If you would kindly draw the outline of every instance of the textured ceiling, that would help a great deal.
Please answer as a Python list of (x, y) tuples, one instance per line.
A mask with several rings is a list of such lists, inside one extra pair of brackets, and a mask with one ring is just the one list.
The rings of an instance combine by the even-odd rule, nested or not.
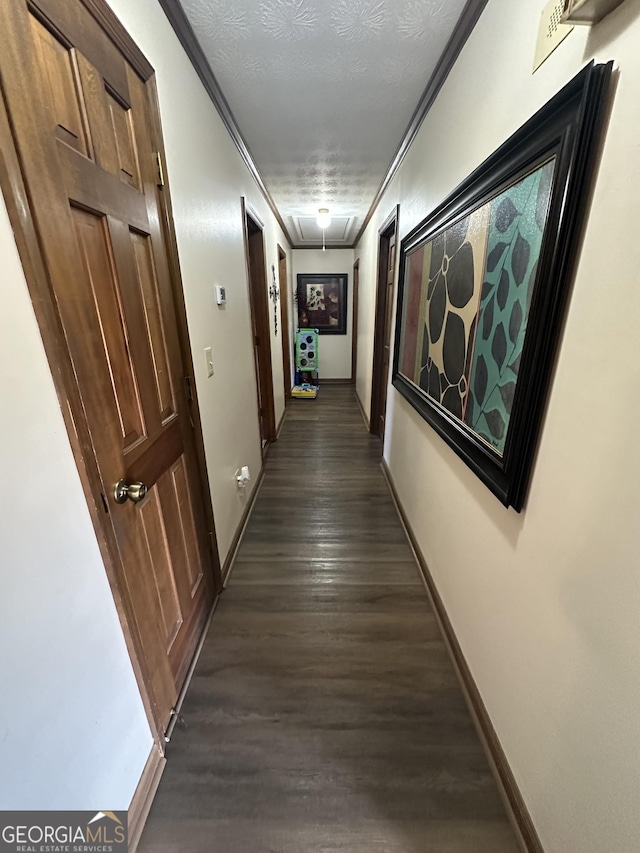
[(398, 148), (420, 98), (464, 8), (466, 0), (259, 0), (181, 0), (183, 7), (269, 191), (296, 245), (316, 244), (320, 234), (306, 218), (298, 223), (298, 217), (315, 216), (319, 207), (327, 206), (334, 216), (348, 217), (349, 225), (338, 242), (349, 245), (357, 233)]

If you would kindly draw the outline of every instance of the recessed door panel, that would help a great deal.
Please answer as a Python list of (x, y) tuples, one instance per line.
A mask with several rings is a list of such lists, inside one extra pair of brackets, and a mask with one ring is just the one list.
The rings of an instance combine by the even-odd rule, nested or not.
[(84, 155), (89, 157), (89, 149), (86, 128), (83, 120), (79, 81), (76, 63), (75, 52), (67, 47), (37, 20), (32, 15), (31, 20), (34, 45), (38, 60), (42, 88), (47, 97), (47, 110), (53, 121), (54, 134), (59, 139)]
[(171, 469), (169, 473), (171, 480), (172, 497), (177, 513), (178, 521), (177, 532), (179, 536), (179, 543), (177, 547), (185, 566), (185, 575), (189, 583), (182, 588), (182, 599), (193, 598), (202, 579), (201, 560), (198, 550), (197, 538), (194, 536), (195, 524), (187, 471), (184, 457), (181, 457)]
[(146, 333), (153, 361), (153, 374), (157, 400), (158, 412), (163, 423), (167, 422), (175, 412), (175, 406), (166, 341), (162, 321), (161, 304), (149, 238), (132, 230), (130, 236), (136, 264), (136, 271), (144, 312)]
[(87, 285), (91, 290), (96, 311), (96, 327), (102, 340), (121, 431), (123, 450), (128, 449), (143, 438), (145, 431), (142, 409), (134, 369), (127, 342), (128, 334), (120, 300), (111, 252), (108, 245), (108, 232), (105, 218), (72, 208), (78, 242), (83, 262)]
[(159, 501), (159, 484), (151, 489), (138, 510), (144, 534), (147, 558), (145, 568), (153, 574), (152, 584), (156, 591), (158, 608), (162, 618), (162, 630), (166, 652), (170, 651), (183, 620), (176, 584), (175, 571), (164, 522), (163, 509)]
[(108, 105), (111, 127), (117, 153), (118, 173), (120, 179), (132, 186), (139, 188), (140, 184), (135, 143), (131, 124), (132, 118), (130, 109), (125, 107), (111, 94), (107, 92)]

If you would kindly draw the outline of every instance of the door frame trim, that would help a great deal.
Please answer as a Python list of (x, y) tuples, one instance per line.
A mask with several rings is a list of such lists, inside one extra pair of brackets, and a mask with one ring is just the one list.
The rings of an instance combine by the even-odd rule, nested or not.
[[(85, 415), (81, 396), (53, 294), (10, 121), (3, 85), (0, 80), (0, 183), (30, 296), (85, 498), (137, 683), (155, 744), (163, 755), (165, 746), (163, 726), (155, 711), (152, 685), (131, 603), (128, 599), (125, 576), (110, 515), (106, 514), (102, 502), (102, 487), (96, 456)], [(164, 151), (154, 70), (123, 26), (103, 0), (78, 0), (90, 11), (98, 24), (150, 89), (153, 143), (164, 159)], [(183, 291), (167, 183), (163, 192), (157, 194), (165, 239), (178, 335), (185, 369), (193, 376)], [(214, 519), (204, 455), (204, 443), (196, 390), (193, 381), (190, 409), (194, 424), (194, 439), (200, 479), (200, 488), (207, 524)], [(220, 566), (214, 526), (209, 530), (209, 566), (205, 566), (205, 582), (211, 585), (214, 599), (221, 588)]]
[(355, 385), (357, 378), (358, 346), (358, 323), (359, 301), (359, 276), (360, 258), (357, 258), (353, 264), (352, 273), (352, 351), (351, 382)]
[[(245, 196), (242, 196), (244, 214), (253, 219), (258, 228), (264, 232), (266, 225), (266, 223), (252, 204), (248, 200)], [(266, 267), (265, 269), (265, 275), (266, 273)]]
[[(384, 258), (381, 249), (382, 241), (391, 237), (391, 232), (395, 234), (397, 246), (398, 242), (398, 230), (400, 205), (397, 204), (378, 229), (378, 256), (376, 286), (376, 302), (374, 318), (374, 344), (371, 389), (371, 401), (369, 423), (370, 433), (379, 436), (379, 423), (381, 412), (381, 389), (384, 378), (381, 374), (383, 365), (384, 328), (386, 316), (386, 308), (388, 247)], [(381, 292), (385, 293), (384, 305), (381, 299)], [(394, 282), (397, 274), (397, 264), (394, 270)], [(393, 334), (390, 338), (390, 346), (392, 346)]]
[[(268, 305), (267, 282), (267, 266), (265, 240), (265, 224), (248, 201), (245, 196), (241, 196), (241, 206), (243, 238), (245, 253), (245, 263), (247, 278), (247, 290), (251, 323), (251, 342), (254, 353), (255, 375), (257, 385), (256, 391), (260, 391), (260, 367), (255, 354), (255, 343), (254, 339), (257, 315), (252, 292), (252, 287), (249, 248), (249, 233), (247, 225), (247, 218), (251, 219), (260, 232), (262, 239), (263, 263), (262, 278), (263, 282), (265, 315), (261, 320), (265, 325), (266, 348), (268, 355), (268, 369), (266, 379), (269, 385), (267, 399), (263, 401), (265, 407), (266, 443), (262, 448), (262, 455), (263, 459), (268, 446), (277, 440), (277, 434), (275, 418), (275, 390), (273, 380), (273, 367), (271, 341), (271, 328)], [(258, 408), (258, 420), (262, 416)], [(262, 434), (260, 430), (260, 436), (262, 441)]]
[[(292, 396), (293, 377), (292, 372), (292, 350), (289, 325), (291, 316), (289, 301), (289, 268), (288, 257), (285, 250), (277, 243), (278, 269), (278, 289), (280, 304), (281, 338), (282, 348), (284, 383), (284, 391), (285, 401)], [(280, 265), (284, 260), (285, 276), (284, 287), (280, 277)], [(275, 433), (279, 434), (280, 424)]]

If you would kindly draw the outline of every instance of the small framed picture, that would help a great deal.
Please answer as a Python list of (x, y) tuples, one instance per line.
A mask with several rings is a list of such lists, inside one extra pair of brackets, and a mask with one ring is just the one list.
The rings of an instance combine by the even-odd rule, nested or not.
[(347, 308), (347, 273), (338, 274), (297, 274), (298, 328), (317, 328), (320, 334), (346, 334)]

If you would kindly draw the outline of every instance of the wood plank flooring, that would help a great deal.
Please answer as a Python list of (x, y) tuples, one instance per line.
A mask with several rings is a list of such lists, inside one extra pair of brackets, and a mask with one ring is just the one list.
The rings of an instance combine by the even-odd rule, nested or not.
[(291, 400), (281, 437), (268, 454), (266, 474), (227, 589), (222, 596), (183, 707), (187, 728), (177, 728), (167, 752), (168, 764), (138, 850), (144, 853), (413, 853), (515, 853), (518, 849), (427, 600), (418, 571), (381, 472), (379, 441), (366, 432), (351, 386), (323, 386), (316, 400)]

